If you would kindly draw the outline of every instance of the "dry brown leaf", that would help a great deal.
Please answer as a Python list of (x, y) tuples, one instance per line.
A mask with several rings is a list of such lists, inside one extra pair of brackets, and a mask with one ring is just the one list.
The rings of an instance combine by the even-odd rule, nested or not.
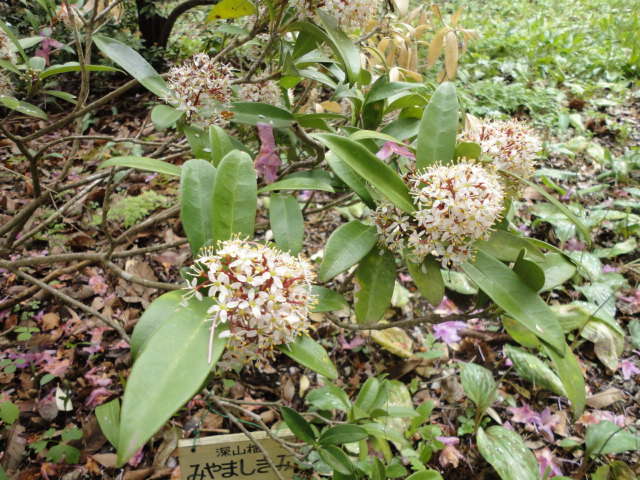
[(445, 51), (444, 59), (445, 57), (445, 62), (446, 78), (449, 80), (453, 80), (456, 74), (458, 63), (458, 42), (457, 37), (454, 31), (450, 31), (446, 33), (444, 45)]
[(57, 313), (53, 312), (48, 313), (43, 315), (41, 319), (41, 324), (44, 330), (52, 330), (60, 325), (60, 317)]
[(95, 454), (90, 457), (96, 462), (106, 468), (115, 468), (117, 464), (117, 455), (114, 453), (106, 453), (104, 454)]
[(4, 455), (2, 459), (2, 466), (5, 470), (10, 471), (17, 470), (21, 464), (23, 460), (26, 447), (26, 439), (22, 436), (25, 431), (25, 427), (15, 422), (9, 433), (4, 450)]
[(165, 467), (168, 459), (177, 447), (180, 436), (180, 428), (175, 427), (164, 430), (162, 443), (160, 445), (153, 461), (153, 466), (156, 471)]
[(611, 387), (604, 391), (587, 397), (586, 402), (587, 405), (593, 408), (602, 409), (618, 401), (625, 399), (626, 395), (621, 390)]
[(427, 60), (427, 67), (431, 68), (434, 66), (441, 54), (444, 40), (445, 31), (441, 30), (434, 37), (429, 44)]

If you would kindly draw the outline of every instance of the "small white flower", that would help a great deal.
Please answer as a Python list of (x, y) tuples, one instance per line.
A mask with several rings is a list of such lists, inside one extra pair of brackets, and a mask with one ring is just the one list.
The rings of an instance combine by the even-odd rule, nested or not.
[(364, 27), (368, 21), (374, 19), (379, 12), (382, 4), (381, 0), (296, 0), (295, 2), (298, 6), (299, 11), (314, 14), (318, 9), (322, 9), (334, 18), (335, 18), (340, 27), (346, 30), (353, 30), (357, 27)]
[(282, 104), (282, 97), (280, 88), (276, 82), (271, 80), (261, 83), (250, 83), (242, 86), (239, 91), (238, 96), (241, 101), (248, 102), (256, 102), (265, 103), (278, 106)]
[(0, 59), (16, 65), (17, 59), (14, 49), (13, 43), (9, 37), (4, 30), (0, 29)]

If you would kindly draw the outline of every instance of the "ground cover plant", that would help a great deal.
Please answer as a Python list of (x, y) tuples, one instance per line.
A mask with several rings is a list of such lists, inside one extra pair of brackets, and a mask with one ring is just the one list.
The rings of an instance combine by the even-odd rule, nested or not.
[[(497, 478), (636, 478), (639, 462), (638, 397), (640, 335), (637, 251), (638, 217), (638, 39), (627, 33), (639, 16), (624, 2), (580, 1), (562, 15), (553, 2), (482, 5), (420, 5), (407, 2), (224, 1), (172, 3), (167, 12), (175, 35), (148, 46), (126, 34), (127, 1), (13, 3), (0, 27), (0, 94), (2, 146), (1, 200), (0, 397), (1, 478), (217, 478), (176, 462), (177, 440), (231, 432), (265, 431), (296, 457), (296, 478), (380, 479)], [(297, 441), (281, 441), (272, 431), (288, 427)], [(284, 478), (267, 451), (260, 449), (275, 478)], [(173, 54), (173, 66), (164, 66), (158, 46)]]

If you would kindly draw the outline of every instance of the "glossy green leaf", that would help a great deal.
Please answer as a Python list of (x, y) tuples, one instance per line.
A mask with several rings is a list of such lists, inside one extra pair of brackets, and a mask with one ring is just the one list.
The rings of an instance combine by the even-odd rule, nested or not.
[(345, 298), (339, 293), (324, 287), (313, 285), (311, 289), (311, 294), (316, 297), (318, 303), (313, 307), (312, 312), (317, 313), (331, 311), (341, 310), (345, 308), (349, 308), (349, 304)]
[(234, 115), (231, 119), (232, 122), (255, 126), (258, 122), (271, 124), (275, 128), (285, 128), (290, 127), (295, 118), (290, 112), (279, 107), (268, 104), (253, 102), (234, 102), (230, 110)]
[(571, 403), (574, 421), (578, 419), (584, 410), (586, 403), (585, 382), (579, 362), (569, 346), (565, 343), (563, 353), (563, 355), (558, 354), (555, 350), (543, 344), (542, 349), (550, 357), (554, 364), (556, 371), (562, 382), (568, 398)]
[(340, 28), (336, 20), (319, 8), (317, 11), (318, 18), (323, 27), (329, 41), (328, 44), (340, 60), (343, 66), (350, 84), (354, 85), (357, 81), (360, 73), (361, 63), (360, 51), (349, 37)]
[(482, 153), (481, 147), (478, 144), (469, 142), (463, 142), (456, 145), (455, 150), (455, 158), (479, 159)]
[(541, 250), (531, 243), (527, 239), (510, 233), (503, 230), (494, 230), (488, 240), (475, 242), (476, 247), (482, 250), (489, 255), (502, 261), (513, 262), (517, 260), (522, 250), (525, 249), (530, 257), (540, 261), (544, 261), (544, 256)]
[(502, 426), (492, 426), (486, 430), (479, 428), (477, 434), (477, 442), (480, 453), (494, 468), (502, 480), (540, 480), (538, 463), (533, 453), (527, 448), (522, 439), (517, 433)]
[(151, 119), (156, 130), (161, 131), (171, 127), (184, 115), (184, 111), (165, 105), (156, 105), (151, 112)]
[(356, 271), (355, 278), (359, 288), (355, 296), (355, 307), (356, 319), (358, 323), (369, 323), (376, 322), (381, 319), (389, 307), (395, 284), (396, 274), (395, 258), (392, 252), (385, 248), (373, 248), (361, 261)]
[(164, 80), (148, 62), (138, 53), (130, 47), (114, 39), (101, 35), (94, 35), (93, 39), (97, 47), (110, 59), (126, 71), (139, 82), (150, 91), (159, 97), (164, 98), (168, 96), (170, 92)]
[(212, 363), (208, 363), (211, 322), (206, 320), (209, 316), (207, 311), (214, 303), (206, 298), (200, 301), (189, 302), (188, 306), (180, 308), (162, 324), (155, 334), (151, 336), (135, 362), (127, 381), (123, 399), (118, 446), (118, 455), (117, 464), (122, 465), (147, 441), (188, 401), (198, 392), (222, 353), (227, 341), (219, 336), (228, 328), (227, 324), (219, 324), (216, 329), (211, 354)]
[(330, 167), (336, 175), (341, 180), (371, 209), (375, 209), (376, 206), (374, 201), (363, 177), (359, 175), (344, 161), (338, 156), (331, 152), (326, 155), (326, 160)]
[(121, 157), (114, 157), (100, 164), (99, 169), (114, 166), (122, 166), (144, 171), (156, 172), (159, 173), (174, 176), (181, 176), (181, 167), (159, 160), (147, 157), (129, 156), (123, 156)]
[(357, 173), (369, 182), (399, 208), (409, 213), (413, 212), (415, 208), (407, 186), (399, 175), (389, 166), (379, 159), (363, 145), (350, 139), (333, 134), (316, 134), (312, 136), (326, 145), (329, 149), (346, 163)]
[(597, 424), (588, 426), (586, 431), (585, 442), (586, 445), (585, 456), (617, 454), (627, 451), (640, 451), (640, 433), (618, 426), (612, 422), (607, 420), (602, 420)]
[(331, 445), (324, 446), (318, 450), (321, 458), (328, 465), (335, 471), (343, 475), (352, 475), (354, 470), (353, 464), (349, 458), (344, 452), (343, 450), (338, 447)]
[(183, 164), (181, 172), (180, 187), (180, 213), (183, 227), (188, 239), (194, 257), (204, 244), (212, 239), (212, 201), (216, 170), (214, 166), (206, 160), (198, 159), (192, 159)]
[(380, 395), (381, 391), (380, 386), (380, 381), (374, 377), (370, 377), (365, 382), (358, 393), (354, 406), (366, 413), (368, 413), (372, 411), (376, 405), (376, 401)]
[[(47, 68), (39, 74), (40, 79), (44, 79), (50, 76), (70, 72), (80, 72), (81, 70), (80, 64), (77, 62), (69, 62), (59, 65), (53, 65)], [(119, 69), (107, 66), (99, 65), (85, 65), (85, 70), (91, 72), (108, 71), (106, 72), (120, 71)]]
[(297, 412), (289, 407), (282, 406), (280, 409), (281, 414), (288, 427), (296, 437), (308, 444), (314, 444), (316, 440), (316, 435), (310, 424)]
[(270, 196), (269, 216), (270, 224), (274, 237), (275, 243), (284, 251), (289, 252), (294, 255), (298, 255), (302, 247), (304, 234), (304, 219), (298, 201), (292, 196), (288, 194), (278, 193), (272, 192)]
[(299, 335), (295, 341), (288, 344), (276, 347), (283, 353), (301, 365), (313, 371), (330, 379), (335, 379), (339, 376), (336, 368), (331, 361), (324, 347), (307, 335)]
[(453, 82), (443, 82), (436, 90), (424, 111), (420, 125), (417, 140), (416, 169), (421, 170), (438, 162), (449, 163), (454, 157), (459, 114), (459, 109), (456, 91)]
[(240, 238), (253, 238), (257, 204), (257, 179), (252, 159), (245, 152), (233, 151), (225, 156), (220, 163), (217, 170), (213, 191), (212, 226), (213, 237), (215, 241), (225, 241), (237, 234)]
[(528, 348), (538, 348), (541, 344), (540, 340), (532, 332), (510, 317), (503, 315), (501, 319), (503, 326), (509, 335), (519, 344)]
[(95, 414), (99, 425), (104, 435), (112, 446), (117, 447), (120, 425), (119, 427), (120, 415), (120, 399), (117, 398), (109, 402), (100, 405), (95, 408)]
[(222, 128), (216, 125), (211, 125), (209, 128), (209, 143), (210, 153), (213, 164), (217, 167), (224, 156), (234, 150), (232, 139)]
[(20, 101), (12, 97), (4, 96), (0, 96), (0, 104), (4, 105), (5, 107), (15, 111), (17, 111), (26, 115), (31, 116), (45, 120), (49, 117), (39, 108), (27, 102)]
[(372, 226), (368, 226), (356, 220), (354, 220), (343, 225), (333, 232), (329, 238), (326, 245), (323, 258), (318, 275), (319, 282), (326, 282), (341, 273), (345, 271), (360, 261), (373, 247), (377, 241), (376, 228)]
[(311, 177), (296, 176), (294, 177), (289, 177), (265, 186), (260, 189), (258, 193), (270, 192), (277, 190), (314, 190), (330, 192), (334, 192), (334, 190), (330, 183), (323, 178)]
[(200, 158), (213, 161), (212, 148), (207, 134), (201, 129), (192, 125), (181, 125), (180, 128), (186, 136), (189, 145), (195, 158)]
[(540, 266), (534, 262), (529, 260), (524, 257), (525, 251), (523, 250), (511, 269), (532, 289), (537, 292), (541, 290), (545, 283), (545, 279), (544, 272)]
[(475, 403), (478, 411), (483, 413), (487, 408), (491, 406), (497, 397), (497, 385), (491, 372), (487, 369), (479, 365), (472, 363), (461, 364), (460, 378), (462, 386), (466, 395)]
[(507, 355), (512, 362), (516, 373), (523, 379), (533, 384), (534, 386), (545, 389), (562, 396), (567, 396), (565, 389), (559, 377), (553, 372), (549, 366), (537, 357), (518, 348), (507, 344), (504, 348)]
[(405, 479), (407, 480), (442, 480), (440, 473), (434, 470), (424, 470), (422, 471), (416, 472)]
[(206, 18), (207, 22), (224, 19), (231, 19), (244, 17), (250, 15), (256, 14), (258, 11), (254, 4), (249, 0), (222, 0), (212, 8)]
[(429, 254), (420, 264), (414, 263), (411, 259), (411, 252), (404, 256), (404, 262), (415, 284), (419, 291), (427, 300), (432, 306), (438, 306), (441, 302), (444, 296), (445, 290), (445, 286), (442, 274), (440, 270), (440, 265), (434, 257)]
[(181, 303), (183, 298), (184, 292), (180, 290), (170, 292), (166, 293), (155, 299), (147, 308), (137, 322), (131, 337), (131, 342), (130, 346), (132, 359), (135, 361), (136, 359), (144, 349), (149, 340), (168, 318), (178, 314), (182, 310)]
[(555, 252), (545, 253), (544, 256), (545, 260), (537, 265), (543, 270), (545, 278), (545, 282), (541, 290), (543, 293), (563, 284), (571, 278), (576, 272), (576, 266), (566, 258), (566, 256)]
[(48, 90), (46, 89), (41, 91), (43, 92), (41, 93), (45, 94), (59, 98), (73, 104), (77, 104), (76, 97), (76, 96), (70, 93), (62, 91), (56, 90)]
[(312, 390), (307, 394), (306, 401), (311, 405), (322, 410), (339, 410), (347, 413), (351, 408), (351, 403), (347, 394), (341, 389), (329, 382), (323, 387)]
[(564, 355), (565, 347), (564, 333), (554, 313), (534, 290), (533, 290), (515, 273), (501, 262), (486, 254), (482, 251), (478, 251), (475, 261), (463, 264), (462, 269), (487, 295), (511, 317), (554, 348), (560, 355)]
[(344, 424), (346, 425), (338, 425), (330, 427), (323, 431), (318, 441), (319, 445), (339, 445), (357, 442), (368, 437), (368, 433), (361, 427), (354, 425)]
[(426, 88), (424, 84), (412, 82), (388, 82), (374, 90), (373, 87), (365, 99), (365, 103), (371, 103), (387, 99), (400, 93), (410, 90), (422, 90), (426, 92)]

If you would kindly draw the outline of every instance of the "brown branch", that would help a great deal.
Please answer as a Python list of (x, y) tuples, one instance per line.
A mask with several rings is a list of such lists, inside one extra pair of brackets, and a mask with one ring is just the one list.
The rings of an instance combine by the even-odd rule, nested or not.
[(178, 285), (169, 283), (148, 280), (134, 276), (122, 269), (111, 261), (105, 261), (104, 265), (109, 269), (125, 280), (149, 288), (172, 291), (173, 290), (180, 290), (182, 287)]
[(166, 47), (175, 23), (180, 16), (189, 10), (198, 6), (209, 5), (214, 5), (219, 2), (215, 0), (188, 0), (176, 6), (169, 14), (166, 18), (162, 26), (162, 29), (158, 41), (158, 45), (161, 47)]

